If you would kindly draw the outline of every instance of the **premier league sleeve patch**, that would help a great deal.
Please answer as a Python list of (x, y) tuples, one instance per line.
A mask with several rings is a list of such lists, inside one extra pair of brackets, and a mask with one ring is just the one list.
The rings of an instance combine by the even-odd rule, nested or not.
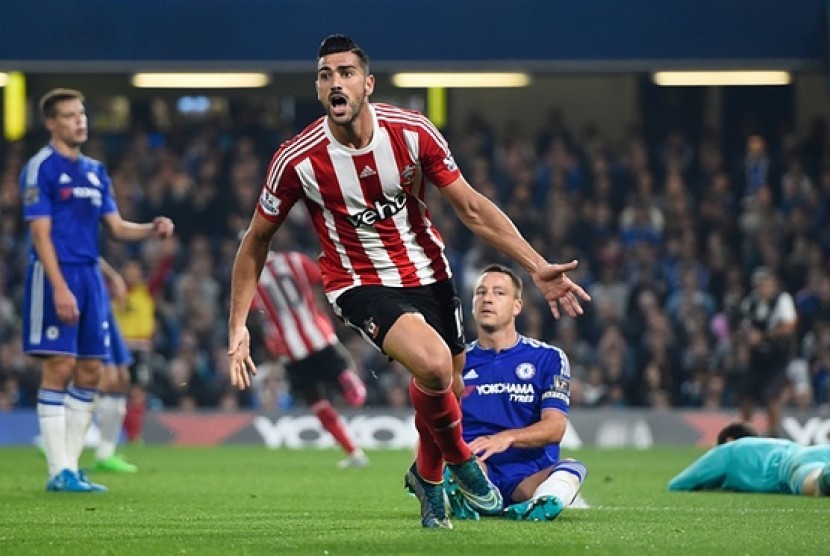
[(569, 395), (570, 393), (570, 380), (564, 377), (560, 376), (555, 376), (553, 384), (553, 390)]
[(570, 396), (570, 380), (562, 376), (556, 375), (558, 376), (553, 377), (553, 382), (549, 389), (542, 394), (542, 400), (546, 400), (550, 399), (562, 401), (567, 406), (569, 406)]
[(23, 202), (25, 206), (30, 206), (35, 205), (39, 202), (40, 196), (40, 191), (39, 187), (35, 186), (25, 187), (23, 197)]
[(270, 192), (267, 188), (263, 188), (259, 203), (261, 208), (266, 215), (275, 216), (279, 215), (279, 209), (281, 201), (277, 196)]

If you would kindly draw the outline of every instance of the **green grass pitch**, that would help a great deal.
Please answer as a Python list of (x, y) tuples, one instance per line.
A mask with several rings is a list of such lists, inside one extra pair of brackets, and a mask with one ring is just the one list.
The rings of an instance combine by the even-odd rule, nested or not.
[(590, 474), (583, 490), (588, 509), (568, 509), (555, 522), (527, 523), (488, 519), (475, 522), (454, 520), (454, 531), (423, 530), (420, 526), (417, 501), (403, 492), (402, 477), (411, 457), (407, 451), (374, 451), (370, 468), (339, 470), (334, 467), (341, 454), (332, 450), (298, 451), (246, 446), (199, 448), (143, 446), (124, 448), (128, 458), (141, 467), (138, 475), (91, 475), (112, 490), (104, 494), (45, 493), (45, 462), (34, 448), (0, 448), (0, 555), (104, 554), (119, 555), (303, 554), (314, 555), (463, 555), (678, 554), (682, 555), (785, 554), (830, 554), (830, 499), (729, 493), (667, 493), (667, 480), (701, 452), (693, 448), (661, 448), (641, 451), (583, 449), (573, 454), (587, 463)]

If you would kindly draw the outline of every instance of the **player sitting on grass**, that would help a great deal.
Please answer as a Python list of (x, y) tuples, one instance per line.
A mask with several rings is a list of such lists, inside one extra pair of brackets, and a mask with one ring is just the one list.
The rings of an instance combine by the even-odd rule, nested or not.
[[(506, 505), (502, 514), (506, 519), (536, 521), (553, 520), (575, 499), (587, 474), (585, 464), (572, 459), (559, 460), (559, 445), (567, 428), (570, 390), (570, 370), (567, 355), (560, 349), (518, 334), (515, 321), (522, 309), (522, 281), (515, 272), (501, 265), (490, 265), (483, 270), (475, 285), (473, 307), (478, 339), (467, 346), (467, 355), (462, 377), (455, 377), (454, 384), (463, 387), (462, 406), (464, 438), (482, 463), (490, 479), (500, 489)], [(447, 474), (445, 484), (453, 514), (458, 518), (478, 519), (477, 512), (472, 511), (459, 494), (459, 486)]]
[(668, 487), (670, 491), (725, 490), (743, 492), (792, 494), (812, 496), (830, 496), (830, 445), (804, 446), (790, 440), (760, 437), (752, 426), (742, 422), (734, 422), (722, 429), (718, 436), (718, 445), (708, 451), (670, 481)]

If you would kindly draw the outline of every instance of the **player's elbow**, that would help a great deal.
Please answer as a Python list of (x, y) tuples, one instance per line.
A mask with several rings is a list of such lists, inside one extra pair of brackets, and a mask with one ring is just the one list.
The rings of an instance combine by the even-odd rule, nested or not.
[(253, 227), (250, 227), (245, 233), (240, 244), (240, 251), (258, 255), (263, 253), (267, 253), (272, 237)]
[(125, 221), (117, 214), (106, 215), (102, 220), (103, 226), (109, 236), (113, 239), (121, 241), (124, 240), (129, 239), (129, 235), (126, 226)]
[(278, 226), (265, 219), (256, 212), (248, 227), (244, 232), (242, 236), (241, 245), (244, 248), (250, 248), (254, 250), (261, 250), (264, 246), (266, 251), (273, 238)]
[(469, 228), (473, 230), (485, 225), (487, 219), (485, 213), (483, 201), (475, 196), (466, 198), (461, 202), (455, 205), (455, 209), (461, 221)]

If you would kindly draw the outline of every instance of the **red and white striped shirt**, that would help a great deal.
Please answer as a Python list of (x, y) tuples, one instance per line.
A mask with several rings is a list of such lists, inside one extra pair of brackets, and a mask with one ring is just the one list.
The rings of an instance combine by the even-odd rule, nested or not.
[(315, 300), (313, 285), (322, 283), (320, 269), (308, 256), (297, 252), (269, 252), (267, 259), (259, 280), (252, 307), (265, 313), (265, 345), (275, 355), (295, 362), (338, 342), (332, 322)]
[(445, 139), (430, 121), (420, 113), (384, 104), (368, 104), (373, 123), (373, 135), (370, 143), (362, 149), (353, 149), (340, 144), (330, 132), (324, 116), (278, 149), (270, 164), (258, 205), (259, 214), (273, 222), (281, 223), (294, 203), (303, 198), (322, 247), (320, 261), (325, 291), (331, 301), (350, 287), (361, 285), (380, 285), (392, 287), (416, 287), (448, 279), (452, 273), (444, 251), (443, 240), (431, 221), (425, 201), (426, 183), (443, 188), (461, 176)]

